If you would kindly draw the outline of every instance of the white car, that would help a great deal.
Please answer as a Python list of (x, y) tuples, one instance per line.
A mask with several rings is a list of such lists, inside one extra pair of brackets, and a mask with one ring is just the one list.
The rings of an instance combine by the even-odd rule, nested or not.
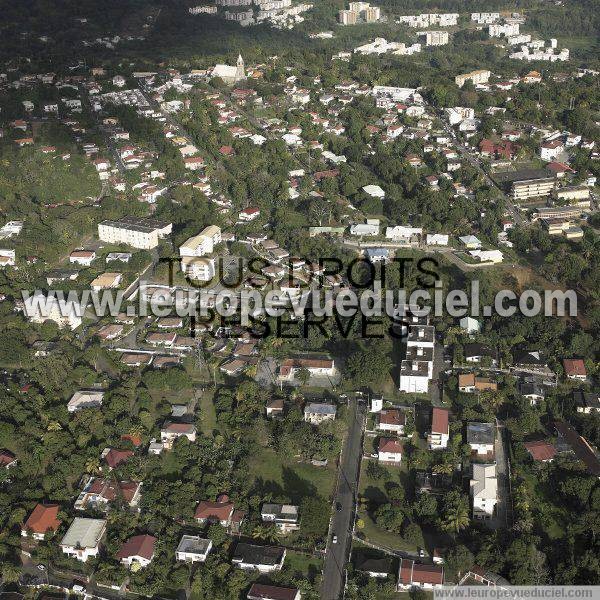
[(338, 539), (336, 535), (335, 534), (332, 538), (332, 542), (333, 544), (337, 544)]
[(37, 566), (38, 570), (43, 571), (47, 570), (46, 569), (45, 565), (41, 564), (38, 564)]

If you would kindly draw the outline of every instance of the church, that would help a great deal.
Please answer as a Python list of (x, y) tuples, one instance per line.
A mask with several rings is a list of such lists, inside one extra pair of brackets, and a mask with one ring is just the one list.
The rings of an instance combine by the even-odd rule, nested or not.
[(239, 55), (236, 66), (217, 64), (213, 69), (211, 73), (211, 77), (219, 77), (227, 84), (234, 84), (246, 78), (244, 61), (240, 53)]

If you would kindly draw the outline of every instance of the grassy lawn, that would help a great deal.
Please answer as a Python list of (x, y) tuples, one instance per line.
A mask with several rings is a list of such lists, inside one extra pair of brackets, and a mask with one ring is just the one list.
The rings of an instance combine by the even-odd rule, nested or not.
[(391, 550), (416, 551), (416, 547), (408, 543), (398, 534), (379, 528), (368, 513), (363, 510), (359, 510), (358, 517), (362, 519), (365, 525), (363, 529), (358, 532), (364, 536), (365, 541), (385, 547)]
[[(388, 502), (385, 485), (387, 482), (400, 484), (407, 488), (409, 476), (405, 464), (398, 467), (382, 465), (389, 476), (377, 480), (369, 478), (366, 471), (369, 460), (364, 460), (361, 467), (361, 473), (359, 489), (359, 496), (367, 498), (370, 504), (383, 504)], [(415, 551), (416, 547), (406, 542), (400, 535), (378, 527), (372, 516), (364, 507), (360, 507), (357, 517), (364, 522), (364, 528), (358, 530), (364, 537), (366, 541), (395, 550)]]
[(296, 551), (289, 550), (287, 551), (283, 569), (294, 574), (298, 574), (299, 578), (303, 578), (313, 582), (322, 569), (323, 563), (322, 559)]
[(188, 404), (193, 396), (193, 389), (191, 388), (176, 391), (170, 390), (161, 390), (153, 389), (149, 390), (151, 396), (155, 402), (165, 401), (171, 404)]
[(203, 391), (199, 391), (199, 397), (198, 401), (200, 410), (200, 415), (203, 435), (212, 435), (213, 430), (217, 428), (216, 413), (213, 402), (214, 393), (212, 388)]
[(327, 499), (331, 497), (334, 486), (336, 474), (336, 467), (331, 460), (327, 467), (316, 467), (308, 463), (299, 463), (295, 457), (281, 456), (269, 448), (262, 448), (249, 459), (249, 475), (263, 491), (289, 496), (292, 502), (299, 503), (304, 497), (317, 494)]

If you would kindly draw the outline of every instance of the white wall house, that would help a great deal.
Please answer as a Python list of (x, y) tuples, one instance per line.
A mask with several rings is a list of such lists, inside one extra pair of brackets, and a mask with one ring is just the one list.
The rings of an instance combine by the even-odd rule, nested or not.
[(493, 516), (495, 507), (497, 503), (497, 491), (496, 464), (473, 464), (473, 477), (470, 482), (471, 494), (473, 502), (473, 519), (487, 519)]
[(60, 544), (61, 551), (71, 557), (86, 563), (88, 558), (97, 556), (99, 552), (101, 540), (106, 530), (106, 520), (85, 518), (76, 517), (73, 521), (62, 540)]
[(212, 540), (208, 539), (204, 539), (199, 536), (183, 535), (176, 550), (176, 560), (190, 563), (199, 562), (205, 562), (212, 548), (213, 544)]

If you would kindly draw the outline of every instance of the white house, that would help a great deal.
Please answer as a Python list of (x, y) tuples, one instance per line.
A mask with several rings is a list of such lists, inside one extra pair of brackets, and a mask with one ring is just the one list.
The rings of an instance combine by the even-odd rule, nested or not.
[(415, 588), (421, 588), (427, 590), (431, 590), (442, 587), (444, 581), (444, 571), (442, 565), (433, 565), (416, 563), (413, 559), (401, 558), (399, 568), (397, 584), (397, 592), (406, 591)]
[(106, 530), (106, 520), (85, 518), (76, 517), (73, 521), (62, 540), (60, 544), (61, 550), (67, 555), (80, 561), (85, 562), (90, 558), (98, 555), (102, 538)]
[(270, 573), (281, 570), (286, 556), (286, 549), (281, 547), (267, 546), (261, 546), (243, 543), (238, 543), (235, 549), (232, 559), (232, 563), (240, 568), (247, 570), (257, 570), (261, 573)]
[(209, 539), (204, 539), (199, 536), (183, 535), (176, 550), (176, 560), (189, 563), (200, 562), (205, 562), (212, 548), (213, 542)]
[(278, 504), (264, 503), (261, 508), (261, 517), (263, 522), (273, 523), (281, 533), (286, 534), (292, 531), (299, 529), (299, 517), (298, 506), (286, 504)]
[(356, 236), (375, 236), (379, 235), (379, 231), (380, 227), (378, 221), (377, 224), (371, 223), (359, 224), (355, 224), (351, 225), (349, 230), (350, 234)]
[(196, 439), (196, 429), (194, 425), (189, 423), (166, 422), (161, 429), (161, 441), (167, 449), (171, 448), (175, 440), (181, 437), (186, 437), (190, 442), (194, 442)]
[(378, 445), (378, 460), (383, 463), (392, 464), (400, 464), (403, 452), (403, 445), (395, 439), (391, 438), (380, 438)]
[(382, 199), (385, 198), (385, 192), (379, 185), (369, 185), (363, 186), (362, 190), (369, 196)]
[(398, 225), (393, 227), (387, 227), (385, 233), (386, 238), (395, 241), (403, 241), (407, 243), (410, 242), (413, 236), (422, 236), (423, 231), (422, 228)]
[(16, 257), (15, 250), (11, 249), (0, 249), (0, 267), (5, 266), (15, 266), (16, 262)]
[(469, 422), (467, 426), (467, 442), (471, 449), (471, 452), (477, 455), (488, 455), (494, 453), (495, 435), (495, 425), (492, 423)]
[(377, 428), (382, 431), (393, 433), (400, 435), (404, 434), (404, 430), (406, 419), (405, 413), (397, 409), (387, 409), (379, 411), (379, 418)]
[(123, 565), (134, 570), (148, 566), (154, 557), (157, 538), (149, 535), (138, 535), (130, 538), (123, 544), (116, 556)]
[(487, 519), (493, 516), (495, 507), (497, 503), (497, 497), (498, 487), (496, 475), (496, 464), (479, 464), (475, 463), (473, 466), (473, 476), (470, 482), (471, 494), (473, 502), (473, 519)]
[(428, 445), (430, 450), (446, 449), (449, 438), (449, 411), (446, 409), (435, 407), (432, 410), (432, 418), (431, 431), (428, 436)]
[(426, 244), (428, 245), (443, 246), (447, 246), (449, 242), (449, 236), (446, 234), (427, 234), (426, 239)]
[(87, 408), (96, 408), (102, 405), (104, 393), (103, 391), (89, 390), (81, 390), (74, 393), (67, 405), (67, 410), (72, 413)]
[(95, 259), (96, 255), (95, 251), (75, 250), (70, 254), (69, 259), (70, 264), (78, 264), (84, 266), (90, 266)]

